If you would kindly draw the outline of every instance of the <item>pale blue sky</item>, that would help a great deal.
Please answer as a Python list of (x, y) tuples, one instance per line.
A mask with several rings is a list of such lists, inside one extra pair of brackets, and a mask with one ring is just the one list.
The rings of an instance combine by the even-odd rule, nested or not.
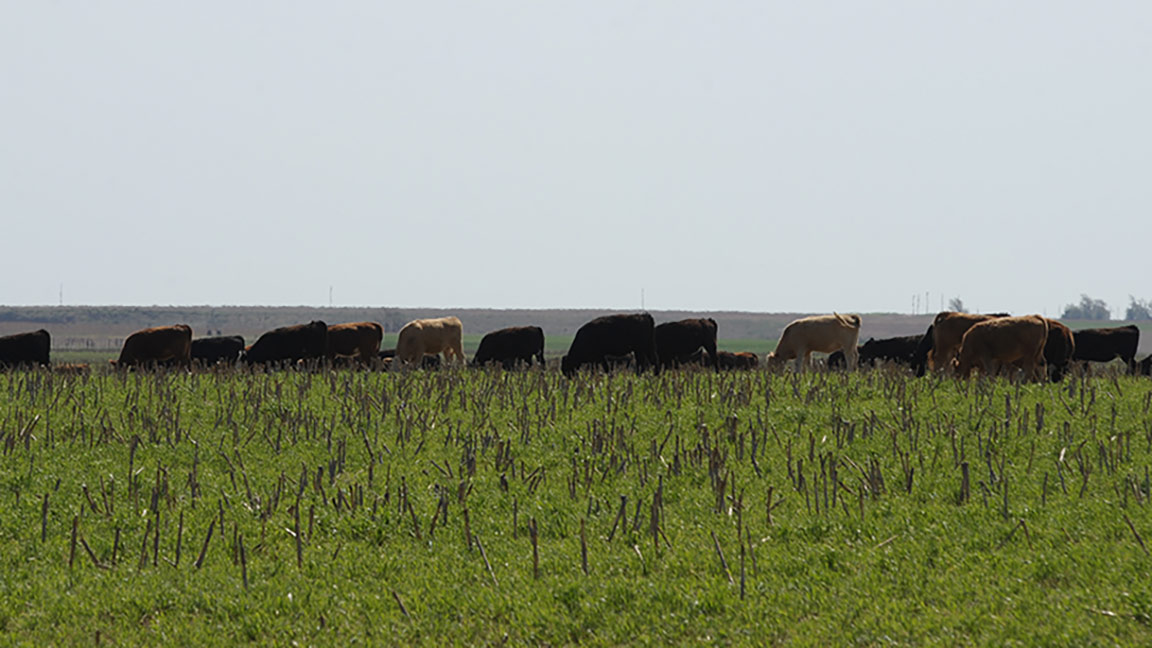
[(1084, 293), (1106, 300), (1120, 316), (1130, 295), (1152, 298), (1148, 247), (1152, 237), (1152, 2), (697, 2), (605, 2), (0, 2), (0, 208), (5, 242), (0, 260), (0, 304), (55, 304), (62, 283), (66, 304), (305, 304), (334, 305), (633, 308), (669, 309), (779, 311), (912, 311), (913, 294), (929, 293), (929, 311), (951, 295), (978, 309), (1054, 314)]

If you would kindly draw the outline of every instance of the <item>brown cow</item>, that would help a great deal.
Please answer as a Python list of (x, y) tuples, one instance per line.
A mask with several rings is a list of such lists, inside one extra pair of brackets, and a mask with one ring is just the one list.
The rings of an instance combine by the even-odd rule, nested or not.
[(153, 365), (168, 361), (181, 366), (189, 366), (192, 332), (188, 325), (178, 324), (178, 325), (149, 328), (134, 332), (125, 340), (118, 360), (109, 361), (117, 367), (127, 367), (135, 365)]
[(931, 350), (927, 353), (927, 365), (935, 371), (946, 371), (952, 369), (954, 359), (959, 351), (964, 334), (975, 324), (1003, 316), (999, 314), (991, 315), (944, 311), (936, 316), (931, 327), (933, 337)]
[(786, 326), (775, 351), (767, 355), (767, 363), (770, 367), (795, 358), (796, 369), (800, 370), (810, 364), (810, 355), (813, 351), (825, 353), (830, 353), (840, 350), (844, 352), (850, 369), (855, 369), (858, 360), (857, 344), (861, 322), (860, 316), (855, 314), (848, 315), (834, 314), (813, 316), (795, 320)]
[(329, 353), (331, 357), (355, 357), (360, 363), (369, 363), (378, 357), (383, 336), (383, 327), (375, 322), (367, 321), (332, 325), (328, 325), (328, 337)]
[(983, 375), (995, 375), (1002, 366), (1015, 365), (1021, 368), (1029, 378), (1041, 379), (1044, 372), (1044, 348), (1048, 338), (1048, 321), (1037, 314), (1028, 316), (994, 318), (973, 324), (963, 336), (956, 364), (957, 373), (962, 377), (968, 377), (973, 368), (979, 367)]
[(403, 365), (413, 366), (422, 361), (424, 355), (444, 353), (446, 363), (458, 361), (462, 364), (466, 363), (462, 347), (462, 322), (456, 317), (451, 316), (442, 318), (414, 320), (406, 324), (399, 332), (396, 350), (396, 356)]

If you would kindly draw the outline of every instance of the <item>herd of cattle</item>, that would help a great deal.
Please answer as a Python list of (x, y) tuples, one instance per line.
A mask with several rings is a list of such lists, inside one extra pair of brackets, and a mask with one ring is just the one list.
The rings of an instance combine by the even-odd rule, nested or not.
[[(1022, 371), (1027, 378), (1060, 380), (1072, 362), (1123, 360), (1130, 372), (1152, 375), (1152, 355), (1136, 362), (1139, 333), (1137, 326), (1072, 330), (1060, 322), (1036, 315), (1014, 317), (1003, 313), (985, 315), (941, 311), (924, 334), (858, 343), (861, 316), (835, 313), (796, 319), (785, 328), (775, 350), (765, 358), (769, 367), (793, 360), (798, 371), (811, 364), (811, 353), (828, 353), (828, 367), (853, 369), (880, 361), (909, 366), (918, 377), (930, 370), (968, 376), (974, 368), (985, 374)], [(387, 367), (439, 365), (441, 353), (445, 363), (467, 363), (462, 346), (462, 323), (457, 317), (412, 320), (399, 331), (396, 348), (381, 350), (383, 327), (374, 321), (330, 325), (318, 321), (266, 331), (249, 347), (240, 335), (193, 339), (191, 327), (183, 324), (150, 328), (135, 332), (125, 339), (115, 367), (243, 363), (248, 365), (293, 364), (308, 361), (340, 361)], [(606, 370), (619, 362), (634, 364), (637, 373), (700, 363), (715, 370), (756, 368), (760, 359), (753, 353), (734, 353), (717, 350), (717, 324), (712, 318), (690, 319), (656, 325), (650, 313), (607, 315), (581, 325), (560, 365), (566, 377), (589, 365)], [(471, 364), (498, 363), (506, 368), (544, 361), (544, 332), (539, 326), (521, 326), (492, 331), (483, 337)], [(0, 337), (0, 367), (49, 365), (50, 334), (42, 330)]]

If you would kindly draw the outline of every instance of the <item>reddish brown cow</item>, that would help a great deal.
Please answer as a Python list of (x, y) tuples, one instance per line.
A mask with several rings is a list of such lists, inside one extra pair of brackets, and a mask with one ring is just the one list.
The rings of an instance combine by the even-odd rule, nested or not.
[(934, 370), (950, 370), (960, 347), (964, 335), (973, 325), (1002, 316), (945, 311), (937, 315), (931, 327), (933, 337), (931, 350), (927, 354), (927, 365)]
[(328, 325), (328, 334), (329, 354), (334, 357), (355, 357), (360, 363), (367, 363), (377, 358), (380, 350), (380, 346), (383, 336), (383, 327), (375, 322), (367, 321), (332, 325)]
[(127, 367), (135, 365), (154, 365), (163, 361), (187, 367), (190, 363), (190, 356), (192, 332), (188, 325), (179, 324), (172, 326), (153, 327), (134, 332), (125, 340), (118, 360), (110, 362), (118, 367)]
[(983, 375), (995, 375), (1002, 366), (1015, 365), (1023, 369), (1027, 377), (1038, 379), (1043, 378), (1044, 366), (1044, 349), (1048, 336), (1048, 321), (1037, 314), (1028, 316), (996, 318), (973, 324), (964, 335), (956, 364), (957, 373), (962, 377), (968, 377), (973, 369), (978, 367)]

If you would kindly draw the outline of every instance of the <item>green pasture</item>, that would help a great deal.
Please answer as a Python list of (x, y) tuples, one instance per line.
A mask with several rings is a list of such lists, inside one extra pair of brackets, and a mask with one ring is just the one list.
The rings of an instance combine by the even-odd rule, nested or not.
[(554, 371), (337, 371), (112, 373), (102, 368), (81, 376), (37, 371), (0, 373), (0, 637), (14, 645), (701, 645), (1152, 645), (1150, 471), (1152, 464), (1152, 380), (1112, 374), (1041, 385), (980, 378), (966, 382), (880, 370), (856, 373), (684, 372), (587, 374), (567, 381)]

